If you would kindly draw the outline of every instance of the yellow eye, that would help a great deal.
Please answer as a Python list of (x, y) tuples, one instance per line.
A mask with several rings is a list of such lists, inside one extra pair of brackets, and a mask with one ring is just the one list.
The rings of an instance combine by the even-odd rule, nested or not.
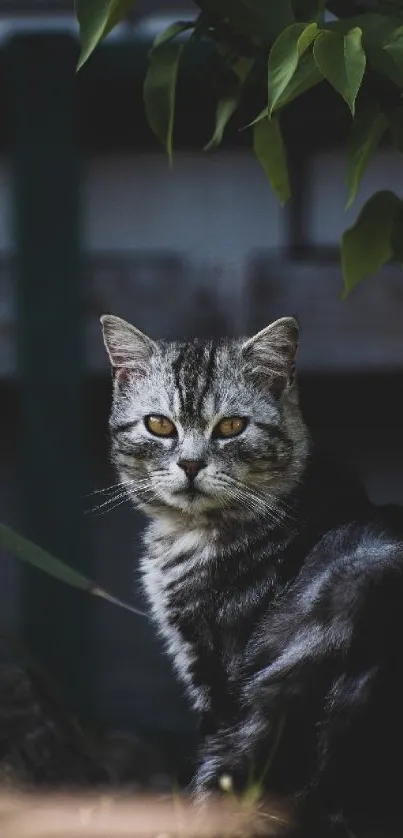
[(234, 437), (243, 432), (247, 424), (247, 420), (244, 418), (235, 416), (233, 417), (227, 417), (221, 420), (215, 428), (214, 431), (214, 437), (227, 438)]
[(144, 418), (145, 425), (149, 432), (157, 436), (170, 437), (176, 436), (177, 432), (175, 426), (171, 420), (162, 415), (150, 415)]

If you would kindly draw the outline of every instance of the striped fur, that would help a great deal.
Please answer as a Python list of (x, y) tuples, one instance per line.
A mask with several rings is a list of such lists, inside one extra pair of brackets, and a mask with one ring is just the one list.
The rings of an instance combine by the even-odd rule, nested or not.
[[(149, 339), (114, 317), (104, 321), (105, 340), (115, 371), (114, 403), (111, 417), (112, 456), (134, 502), (150, 514), (153, 519), (145, 535), (145, 552), (142, 565), (144, 587), (156, 622), (178, 674), (188, 690), (196, 710), (206, 711), (211, 707), (210, 690), (200, 669), (197, 640), (190, 625), (185, 627), (187, 611), (196, 611), (198, 602), (204, 609), (205, 588), (209, 593), (212, 573), (221, 554), (229, 563), (235, 555), (239, 573), (241, 564), (238, 556), (260, 551), (262, 562), (266, 563), (267, 541), (273, 527), (280, 526), (287, 513), (288, 503), (282, 501), (298, 483), (308, 449), (307, 432), (298, 408), (295, 383), (289, 387), (287, 378), (298, 345), (295, 321), (281, 321), (278, 330), (271, 330), (268, 340), (261, 339), (258, 352), (252, 342), (200, 342), (152, 345)], [(223, 416), (244, 415), (250, 421), (244, 433), (234, 439), (219, 441), (212, 438), (212, 430)], [(204, 494), (194, 497), (174, 492), (186, 489), (187, 478), (177, 464), (180, 459), (206, 459), (207, 466), (198, 477), (198, 486)], [(168, 416), (178, 428), (177, 439), (160, 439), (150, 436), (144, 425), (143, 416), (154, 413)], [(254, 569), (249, 582), (251, 603), (267, 584), (265, 565), (260, 576)], [(282, 396), (273, 392), (270, 379), (272, 373), (283, 382)], [(256, 391), (256, 376), (262, 375), (262, 365), (266, 368), (267, 385)], [(256, 515), (265, 525), (256, 532)], [(122, 368), (129, 371), (129, 378), (118, 375)], [(246, 560), (246, 576), (250, 577), (250, 565)], [(234, 521), (242, 525), (237, 535)], [(144, 357), (149, 371), (144, 375)]]
[[(267, 777), (269, 788), (297, 796), (303, 820), (314, 810), (316, 821), (309, 823), (309, 835), (356, 822), (356, 802), (383, 788), (379, 797), (392, 811), (390, 789), (396, 787), (384, 767), (403, 748), (403, 723), (397, 710), (403, 700), (403, 678), (391, 652), (393, 638), (403, 627), (403, 546), (401, 529), (373, 509), (348, 475), (331, 470), (317, 458), (299, 408), (294, 366), (299, 334), (294, 320), (285, 317), (247, 341), (156, 343), (116, 317), (103, 317), (104, 336), (114, 372), (114, 395), (111, 415), (112, 457), (129, 497), (149, 516), (141, 564), (143, 583), (154, 619), (178, 674), (202, 720), (203, 743), (194, 788), (199, 792), (218, 788), (220, 774), (231, 773), (236, 785), (243, 786), (252, 769), (262, 771), (285, 713), (286, 730)], [(176, 427), (176, 434), (161, 438), (149, 433), (144, 417), (161, 414)], [(245, 418), (244, 431), (232, 438), (220, 438), (216, 432), (219, 421), (232, 415)], [(388, 716), (388, 745), (374, 730), (391, 699), (395, 717)], [(182, 460), (202, 463), (198, 475), (190, 480), (180, 464)], [(372, 638), (370, 650), (365, 650), (364, 633)], [(394, 589), (389, 608), (385, 592)]]

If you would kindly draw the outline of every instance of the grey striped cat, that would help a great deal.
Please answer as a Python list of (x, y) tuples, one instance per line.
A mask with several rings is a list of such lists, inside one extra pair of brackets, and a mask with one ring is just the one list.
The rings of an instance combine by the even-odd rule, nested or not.
[(202, 743), (193, 788), (197, 793), (218, 790), (223, 775), (230, 775), (235, 788), (241, 791), (254, 776), (268, 789), (290, 796), (297, 803), (300, 828), (311, 834), (347, 830), (390, 812), (399, 798), (400, 780), (391, 766), (403, 751), (403, 704), (402, 665), (392, 648), (403, 635), (403, 543), (394, 516), (371, 507), (347, 472), (335, 470), (318, 457), (300, 411), (295, 374), (298, 328), (294, 318), (283, 318), (246, 340), (155, 342), (118, 317), (102, 317), (104, 339), (113, 369), (113, 402), (110, 420), (113, 458), (122, 486), (135, 505), (149, 516), (141, 565), (143, 582), (153, 618), (201, 722)]

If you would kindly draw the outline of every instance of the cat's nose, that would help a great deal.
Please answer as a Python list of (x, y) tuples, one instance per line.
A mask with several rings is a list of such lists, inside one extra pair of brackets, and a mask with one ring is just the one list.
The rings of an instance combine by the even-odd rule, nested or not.
[(194, 479), (201, 470), (206, 467), (206, 463), (201, 460), (194, 460), (182, 459), (178, 461), (179, 468), (183, 469), (186, 475), (190, 481)]

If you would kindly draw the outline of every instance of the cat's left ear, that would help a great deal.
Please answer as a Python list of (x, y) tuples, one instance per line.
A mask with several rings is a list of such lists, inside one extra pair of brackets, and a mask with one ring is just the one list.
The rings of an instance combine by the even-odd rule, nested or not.
[(111, 315), (104, 315), (100, 318), (102, 327), (105, 346), (108, 353), (114, 374), (121, 382), (133, 372), (137, 377), (143, 377), (147, 375), (151, 358), (157, 351), (157, 346), (151, 339), (129, 323), (118, 317)]
[(245, 342), (242, 347), (242, 353), (251, 374), (266, 382), (270, 388), (277, 392), (279, 392), (292, 385), (295, 374), (295, 360), (299, 342), (299, 327), (297, 321), (291, 317), (286, 317), (277, 320)]

